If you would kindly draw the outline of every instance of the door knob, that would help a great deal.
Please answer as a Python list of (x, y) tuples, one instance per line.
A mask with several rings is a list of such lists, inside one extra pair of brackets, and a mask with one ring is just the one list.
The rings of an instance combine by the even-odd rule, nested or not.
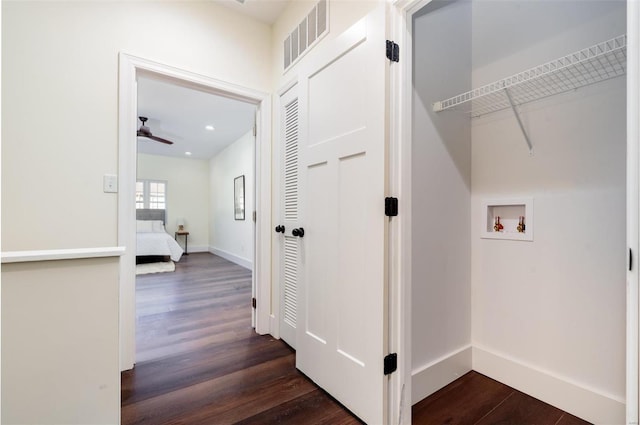
[(300, 237), (304, 237), (304, 230), (301, 226), (301, 228), (297, 228), (292, 230), (292, 235), (295, 236)]
[(283, 225), (279, 225), (275, 227), (275, 232), (283, 233), (283, 235), (285, 231), (285, 227)]

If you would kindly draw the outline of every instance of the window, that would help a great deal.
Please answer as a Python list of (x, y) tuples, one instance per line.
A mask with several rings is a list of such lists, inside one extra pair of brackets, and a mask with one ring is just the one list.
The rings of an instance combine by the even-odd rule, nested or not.
[(136, 209), (166, 209), (166, 193), (167, 183), (166, 181), (144, 180), (138, 180), (136, 183)]

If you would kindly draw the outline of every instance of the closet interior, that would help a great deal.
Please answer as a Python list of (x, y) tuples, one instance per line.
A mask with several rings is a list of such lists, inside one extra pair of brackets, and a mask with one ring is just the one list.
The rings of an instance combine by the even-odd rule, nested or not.
[(626, 3), (622, 1), (529, 1), (432, 1), (412, 17), (413, 94), (412, 99), (412, 403), (419, 401), (472, 369), (589, 421), (599, 423), (623, 423), (625, 414), (626, 204)]

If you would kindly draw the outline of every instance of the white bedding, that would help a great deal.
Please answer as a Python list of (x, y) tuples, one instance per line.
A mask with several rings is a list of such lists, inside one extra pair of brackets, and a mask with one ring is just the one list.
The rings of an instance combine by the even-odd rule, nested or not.
[(163, 231), (164, 232), (138, 232), (137, 237), (136, 256), (169, 256), (174, 261), (179, 261), (184, 251), (180, 246), (170, 235)]

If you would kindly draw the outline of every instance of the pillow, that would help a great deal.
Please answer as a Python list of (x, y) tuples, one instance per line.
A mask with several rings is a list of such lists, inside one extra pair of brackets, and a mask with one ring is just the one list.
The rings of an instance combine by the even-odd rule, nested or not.
[(151, 221), (141, 220), (137, 220), (137, 232), (140, 233), (149, 233), (153, 232), (152, 222)]
[(154, 221), (150, 221), (152, 226), (152, 231), (155, 233), (165, 233), (165, 228), (163, 222), (160, 220), (152, 220)]

